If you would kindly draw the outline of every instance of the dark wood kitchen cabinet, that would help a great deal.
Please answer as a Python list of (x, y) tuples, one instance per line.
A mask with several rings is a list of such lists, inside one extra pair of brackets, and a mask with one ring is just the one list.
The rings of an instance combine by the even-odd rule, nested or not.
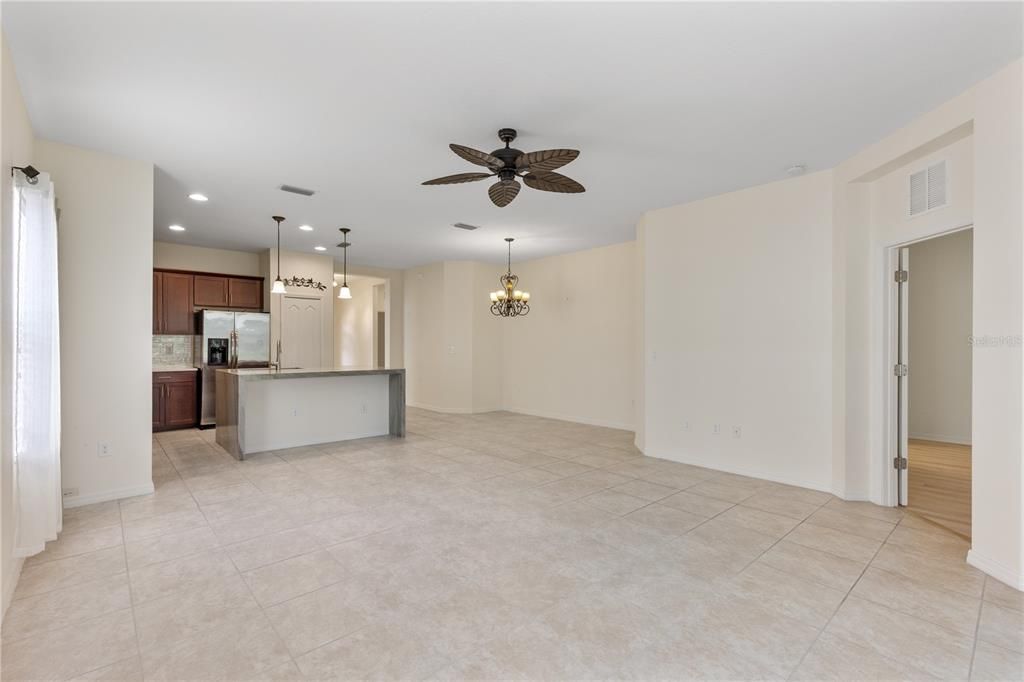
[(210, 275), (194, 275), (194, 283), (193, 306), (204, 308), (221, 308), (229, 306), (229, 278)]
[(193, 427), (198, 424), (197, 397), (197, 373), (193, 371), (165, 371), (153, 373), (153, 430), (158, 431)]
[(162, 313), (162, 273), (154, 271), (153, 276), (153, 333), (155, 335), (161, 333), (160, 324)]
[(189, 335), (193, 333), (193, 275), (156, 271), (154, 275), (153, 334), (182, 335)]
[(194, 297), (193, 301), (196, 308), (229, 308), (262, 310), (263, 279), (200, 274), (195, 274), (194, 279)]
[(228, 305), (233, 308), (242, 308), (258, 310), (262, 310), (263, 304), (263, 278), (241, 278), (233, 277), (228, 279)]
[(153, 334), (194, 334), (193, 310), (206, 308), (263, 311), (264, 278), (251, 276), (237, 276), (187, 271), (155, 269), (153, 275)]

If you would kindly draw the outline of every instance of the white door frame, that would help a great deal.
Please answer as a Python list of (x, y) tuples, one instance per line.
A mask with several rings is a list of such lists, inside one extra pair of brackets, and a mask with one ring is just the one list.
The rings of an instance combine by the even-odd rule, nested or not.
[[(882, 403), (884, 440), (881, 457), (882, 485), (882, 504), (889, 506), (898, 506), (898, 481), (893, 462), (898, 455), (897, 410), (901, 408), (897, 401), (897, 378), (892, 368), (899, 362), (896, 336), (899, 328), (898, 284), (894, 277), (899, 261), (899, 250), (917, 243), (974, 228), (973, 222), (950, 229), (939, 229), (931, 233), (919, 235), (907, 241), (883, 243), (879, 261), (883, 268), (885, 278), (885, 302), (882, 329), (883, 354), (881, 366), (875, 368), (885, 378)], [(910, 425), (904, 424), (904, 431)], [(973, 327), (973, 312), (972, 308), (972, 331)], [(902, 396), (906, 401), (909, 396)]]

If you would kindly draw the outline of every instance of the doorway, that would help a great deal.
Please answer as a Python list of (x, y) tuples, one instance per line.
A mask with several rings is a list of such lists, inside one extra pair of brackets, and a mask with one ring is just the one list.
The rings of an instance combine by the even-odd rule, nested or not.
[(895, 257), (896, 315), (895, 362), (893, 370), (896, 395), (896, 424), (897, 454), (893, 461), (897, 479), (899, 504), (918, 517), (969, 539), (971, 531), (971, 398), (972, 367), (972, 232), (969, 228), (898, 247)]
[(351, 298), (345, 299), (334, 298), (334, 363), (336, 367), (359, 368), (386, 367), (387, 335), (388, 320), (386, 294), (388, 285), (386, 279), (349, 273), (347, 277)]

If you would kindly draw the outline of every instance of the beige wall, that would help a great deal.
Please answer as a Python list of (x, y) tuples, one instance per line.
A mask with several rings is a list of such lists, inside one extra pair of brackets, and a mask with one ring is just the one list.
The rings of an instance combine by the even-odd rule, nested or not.
[(831, 335), (831, 173), (826, 171), (648, 213), (644, 217), (645, 452), (649, 455), (824, 490), (831, 490)]
[[(64, 498), (67, 507), (151, 492), (151, 416), (152, 237), (149, 229), (153, 214), (153, 164), (38, 139), (34, 147), (37, 166), (50, 172), (55, 184), (59, 211), (59, 243), (62, 423), (61, 443), (63, 488), (77, 488), (79, 494)], [(110, 456), (98, 456), (99, 444), (108, 444)]]
[[(515, 264), (512, 271), (520, 277), (520, 287), (531, 292), (531, 312), (525, 318), (499, 319), (498, 339), (503, 341), (502, 406), (513, 411), (631, 430), (635, 426), (636, 357), (639, 335), (635, 313), (638, 302), (635, 241)], [(475, 305), (486, 312), (486, 293), (497, 288), (501, 268), (495, 268), (495, 275), (477, 288)]]
[(974, 104), (974, 158), (975, 176), (973, 314), (973, 337), (997, 339), (993, 345), (975, 345), (973, 356), (972, 437), (972, 546), (967, 561), (1019, 589), (1024, 588), (1024, 471), (1022, 434), (1024, 413), (1024, 358), (1020, 341), (1024, 330), (1024, 236), (1022, 152), (1024, 148), (1022, 106), (1024, 73), (1019, 61), (977, 85)]
[(972, 237), (970, 229), (916, 243), (910, 247), (909, 272), (909, 436), (913, 438), (967, 444), (971, 443), (971, 374), (972, 352), (970, 342), (972, 322)]
[(526, 357), (518, 354), (516, 348), (506, 340), (506, 334), (510, 329), (509, 322), (518, 322), (497, 317), (490, 313), (489, 293), (500, 287), (498, 279), (505, 269), (488, 264), (473, 263), (473, 286), (467, 303), (472, 311), (472, 407), (474, 412), (484, 412), (504, 409), (504, 376), (511, 367), (526, 368)]
[(460, 413), (483, 412), (499, 409), (501, 392), (500, 361), (501, 340), (496, 320), (487, 312), (486, 294), (496, 286), (484, 283), (498, 275), (495, 267), (468, 261), (445, 261), (405, 271), (405, 361), (408, 372), (407, 401), (410, 405), (445, 412)]
[(262, 276), (260, 257), (260, 253), (207, 248), (167, 242), (156, 241), (153, 246), (154, 260), (154, 267), (158, 268), (175, 269), (246, 276)]
[(447, 409), (448, 405), (443, 367), (445, 314), (448, 303), (442, 295), (444, 282), (445, 263), (436, 263), (404, 271), (405, 291), (404, 323), (405, 329), (405, 366), (407, 370), (407, 401), (409, 405), (434, 409)]
[(33, 164), (33, 133), (6, 43), (0, 33), (0, 86), (3, 90), (0, 94), (0, 172), (0, 217), (2, 228), (0, 239), (0, 299), (2, 310), (2, 332), (0, 336), (0, 349), (3, 359), (0, 369), (0, 479), (0, 584), (2, 591), (0, 602), (0, 619), (10, 603), (23, 561), (13, 557), (14, 521), (12, 503), (13, 446), (11, 405), (12, 373), (9, 352), (13, 331), (11, 291), (7, 284), (12, 265), (11, 248), (12, 215), (9, 199), (11, 192), (11, 176), (9, 167)]
[[(533, 307), (528, 316), (508, 320), (491, 314), (488, 293), (498, 288), (505, 267), (477, 262), (447, 261), (406, 271), (406, 360), (409, 376), (408, 404), (442, 411), (464, 413), (506, 410), (627, 429), (634, 425), (637, 342), (640, 338), (636, 326), (636, 263), (634, 242), (627, 243), (512, 265), (524, 289), (531, 291)], [(596, 297), (596, 282), (607, 282), (608, 289)]]

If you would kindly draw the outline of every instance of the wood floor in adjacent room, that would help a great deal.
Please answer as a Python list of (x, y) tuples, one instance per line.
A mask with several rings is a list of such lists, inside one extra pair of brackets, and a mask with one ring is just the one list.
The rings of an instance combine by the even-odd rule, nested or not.
[(969, 539), (971, 535), (971, 446), (924, 440), (910, 439), (908, 450), (908, 510), (924, 519)]

